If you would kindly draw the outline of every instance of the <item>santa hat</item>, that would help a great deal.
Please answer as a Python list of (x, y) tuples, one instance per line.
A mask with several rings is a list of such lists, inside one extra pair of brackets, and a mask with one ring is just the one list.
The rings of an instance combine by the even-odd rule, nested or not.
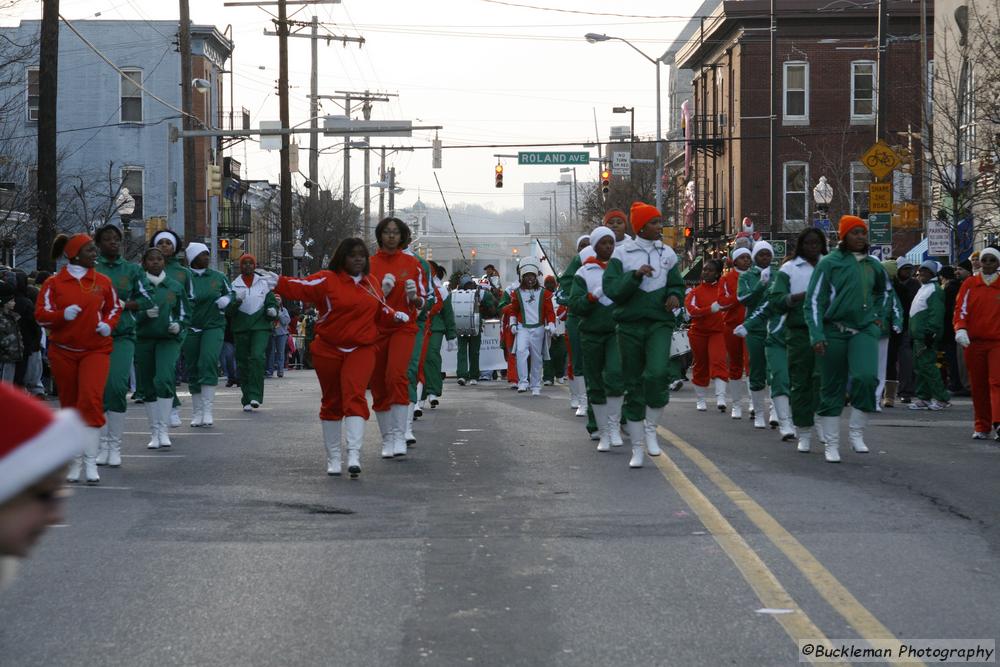
[(839, 222), (838, 234), (840, 239), (844, 239), (846, 236), (852, 229), (860, 227), (867, 230), (867, 225), (865, 221), (859, 217), (851, 215), (843, 215)]
[(0, 504), (5, 503), (25, 489), (58, 469), (83, 451), (88, 437), (87, 429), (75, 410), (64, 410), (54, 413), (42, 402), (25, 394), (8, 384), (0, 383), (0, 404), (5, 405), (5, 426), (0, 433)]
[(205, 244), (197, 242), (193, 242), (188, 244), (185, 252), (189, 266), (193, 261), (194, 259), (203, 253), (207, 253), (211, 251), (209, 249)]
[(631, 223), (633, 230), (636, 234), (651, 220), (662, 217), (660, 211), (655, 207), (642, 202), (634, 202), (631, 207), (630, 212)]

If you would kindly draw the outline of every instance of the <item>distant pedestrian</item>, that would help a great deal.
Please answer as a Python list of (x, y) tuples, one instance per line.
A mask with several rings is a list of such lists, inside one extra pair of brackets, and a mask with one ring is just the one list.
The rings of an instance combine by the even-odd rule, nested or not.
[(288, 327), (290, 320), (289, 312), (284, 306), (280, 296), (276, 296), (274, 308), (276, 313), (274, 319), (270, 320), (270, 339), (267, 354), (267, 363), (264, 376), (270, 378), (276, 374), (280, 378), (284, 376), (287, 355)]
[(0, 280), (0, 380), (9, 383), (13, 382), (17, 365), (24, 358), (24, 346), (19, 322), (20, 317), (15, 311), (15, 291), (13, 286), (4, 281)]
[(240, 370), (241, 403), (244, 411), (251, 411), (260, 407), (264, 399), (264, 370), (265, 360), (274, 337), (275, 323), (279, 321), (279, 301), (265, 280), (255, 273), (257, 266), (256, 258), (249, 254), (245, 254), (239, 258), (240, 275), (233, 281), (232, 285), (238, 307), (230, 316), (235, 346), (237, 364)]
[(940, 410), (950, 406), (950, 395), (947, 390), (937, 365), (937, 354), (943, 337), (944, 321), (944, 295), (938, 280), (939, 264), (933, 260), (925, 260), (918, 270), (918, 278), (922, 285), (911, 305), (910, 314), (910, 335), (913, 343), (916, 372), (916, 398), (909, 406), (911, 410)]
[(902, 403), (910, 403), (915, 391), (913, 363), (913, 343), (909, 331), (910, 310), (914, 299), (920, 288), (920, 283), (914, 276), (915, 268), (912, 262), (905, 258), (897, 259), (897, 275), (892, 281), (892, 285), (900, 302), (903, 314), (903, 329), (901, 333), (891, 333), (888, 352), (887, 371), (887, 378), (883, 401), (883, 407), (893, 407), (897, 395)]

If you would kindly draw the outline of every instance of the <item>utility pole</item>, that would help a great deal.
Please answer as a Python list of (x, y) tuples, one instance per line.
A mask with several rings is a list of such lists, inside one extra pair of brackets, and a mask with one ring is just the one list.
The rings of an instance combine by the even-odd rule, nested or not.
[(309, 165), (309, 179), (312, 185), (309, 189), (308, 220), (311, 227), (316, 221), (319, 194), (318, 171), (319, 156), (318, 151), (318, 120), (319, 110), (318, 89), (318, 17), (313, 16), (311, 22), (311, 60), (310, 97), (310, 124)]
[(37, 254), (36, 263), (39, 270), (55, 271), (55, 262), (51, 257), (51, 247), (55, 236), (57, 201), (57, 93), (59, 18), (59, 0), (43, 0), (40, 39), (39, 82), (39, 107), (37, 145), (37, 185), (39, 224), (36, 237)]
[(884, 83), (887, 56), (886, 52), (888, 24), (887, 8), (885, 0), (878, 0), (878, 42), (876, 74), (876, 102), (877, 106), (876, 113), (875, 140), (879, 140), (885, 132), (887, 97), (883, 92), (886, 87)]
[(775, 158), (776, 146), (775, 127), (776, 119), (775, 96), (775, 75), (776, 35), (777, 28), (776, 21), (776, 5), (775, 0), (771, 0), (769, 9), (770, 19), (769, 23), (770, 27), (769, 34), (770, 43), (769, 62), (770, 81), (769, 92), (769, 174), (768, 178), (769, 192), (769, 214), (768, 231), (773, 232), (777, 215), (775, 203)]
[(391, 167), (389, 171), (388, 186), (388, 205), (389, 209), (388, 213), (390, 217), (395, 215), (394, 199), (395, 181), (395, 168)]
[[(192, 62), (190, 38), (190, 16), (188, 0), (179, 0), (180, 16), (178, 34), (178, 44), (181, 60), (181, 104), (184, 115), (182, 119), (182, 127), (187, 131), (193, 129), (192, 100)], [(183, 213), (184, 218), (183, 233), (186, 241), (193, 241), (197, 233), (196, 200), (197, 179), (196, 174), (196, 142), (194, 138), (184, 137), (182, 148), (183, 188), (184, 192)]]
[[(293, 254), (293, 228), (291, 198), (291, 179), (289, 155), (290, 135), (282, 135), (280, 158), (280, 241), (282, 274), (293, 275), (295, 271)], [(278, 11), (277, 30), (279, 41), (279, 79), (278, 83), (279, 109), (281, 128), (290, 127), (290, 118), (288, 92), (288, 52), (287, 47), (288, 31), (287, 8), (286, 0), (278, 0)]]
[[(350, 196), (351, 192), (350, 185), (350, 145), (352, 138), (349, 136), (344, 136), (344, 145), (343, 194), (342, 200), (344, 219), (350, 215)], [(345, 114), (350, 120), (352, 108), (352, 97), (350, 93), (346, 93), (344, 99), (344, 108)]]
[[(385, 188), (380, 188), (379, 193), (379, 221), (385, 218)], [(380, 162), (380, 169), (379, 173), (380, 177), (380, 181), (384, 181), (386, 178), (385, 166), (386, 160), (386, 150), (383, 146), (380, 151), (381, 155)]]
[[(371, 136), (364, 136), (365, 145), (364, 156), (364, 199), (363, 222), (363, 232), (362, 239), (367, 243), (369, 239), (371, 231), (370, 208), (371, 210), (370, 191), (370, 148)], [(366, 90), (366, 96), (364, 100), (362, 109), (365, 120), (370, 120), (372, 108), (372, 104), (368, 96), (368, 91)]]

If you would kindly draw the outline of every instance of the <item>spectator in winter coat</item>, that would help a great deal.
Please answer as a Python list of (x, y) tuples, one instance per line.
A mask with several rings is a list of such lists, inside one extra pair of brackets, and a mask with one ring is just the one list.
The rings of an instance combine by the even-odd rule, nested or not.
[(961, 381), (961, 375), (959, 371), (959, 359), (960, 355), (955, 339), (955, 332), (952, 321), (957, 297), (965, 278), (959, 278), (959, 267), (946, 266), (941, 269), (940, 276), (944, 297), (944, 316), (943, 333), (940, 348), (945, 355), (948, 389), (954, 395), (969, 395)]
[(903, 403), (909, 403), (915, 391), (913, 366), (912, 343), (909, 332), (909, 313), (913, 300), (920, 288), (920, 283), (914, 276), (915, 268), (910, 260), (903, 258), (897, 260), (897, 273), (891, 284), (900, 302), (903, 314), (902, 333), (891, 333), (888, 353), (887, 378), (883, 403), (884, 407), (893, 407), (897, 392)]
[(16, 366), (22, 359), (24, 355), (24, 350), (19, 323), (20, 316), (15, 312), (15, 294), (13, 286), (6, 282), (0, 281), (0, 379), (9, 383), (13, 382)]
[(283, 306), (281, 297), (275, 295), (277, 303), (277, 318), (272, 321), (272, 329), (270, 347), (268, 353), (265, 377), (271, 378), (275, 372), (280, 379), (284, 374), (288, 335), (288, 327), (291, 318), (287, 309)]
[(14, 270), (14, 277), (15, 305), (14, 310), (19, 316), (19, 323), (24, 350), (24, 356), (15, 371), (14, 383), (24, 387), (30, 394), (44, 394), (44, 388), (41, 381), (43, 368), (41, 354), (42, 331), (34, 316), (34, 305), (39, 290), (28, 285), (28, 276), (24, 271)]

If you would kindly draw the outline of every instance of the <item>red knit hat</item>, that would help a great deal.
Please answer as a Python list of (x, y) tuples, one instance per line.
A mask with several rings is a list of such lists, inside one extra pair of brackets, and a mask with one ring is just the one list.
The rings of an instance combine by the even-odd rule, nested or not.
[(71, 260), (78, 256), (83, 247), (85, 246), (93, 240), (89, 235), (81, 233), (75, 235), (69, 239), (64, 248), (64, 255)]
[(654, 207), (643, 202), (634, 202), (631, 207), (630, 214), (631, 224), (634, 232), (637, 233), (652, 219), (662, 217), (660, 211)]
[(849, 232), (853, 229), (859, 227), (865, 228), (867, 231), (867, 225), (865, 221), (859, 217), (852, 215), (845, 215), (840, 218), (838, 233), (840, 239), (844, 239)]
[(258, 264), (255, 256), (249, 253), (244, 253), (239, 257), (238, 264), (242, 264), (244, 259), (250, 259), (253, 263), (255, 267)]
[(625, 212), (619, 209), (612, 209), (605, 214), (603, 218), (603, 225), (607, 226), (608, 222), (613, 219), (618, 218), (622, 219), (623, 221), (627, 221), (627, 216)]
[(0, 383), (0, 404), (5, 406), (4, 428), (0, 432), (0, 505), (69, 461), (84, 450), (88, 434), (85, 426), (75, 410), (64, 410), (54, 413), (39, 400), (30, 397), (6, 383)]

